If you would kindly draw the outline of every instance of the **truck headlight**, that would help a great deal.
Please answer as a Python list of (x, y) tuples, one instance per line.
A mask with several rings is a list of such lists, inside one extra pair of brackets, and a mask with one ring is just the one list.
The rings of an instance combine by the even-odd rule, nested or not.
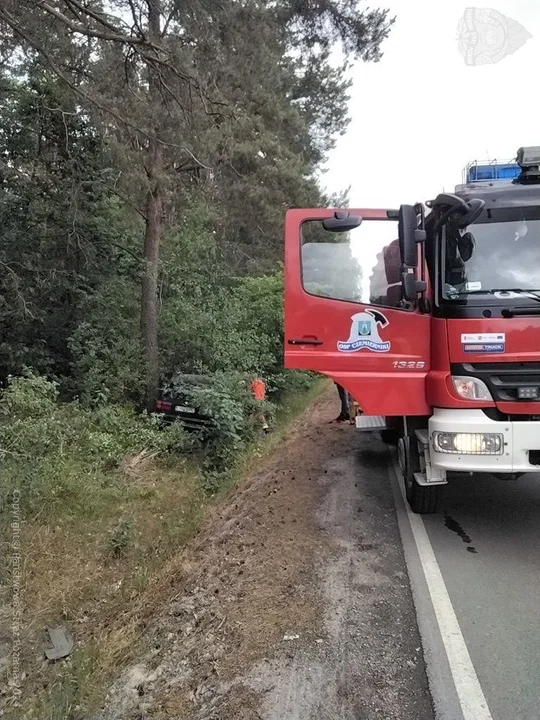
[(462, 398), (475, 401), (482, 400), (493, 401), (492, 395), (484, 382), (477, 378), (466, 376), (452, 376), (452, 382), (455, 390)]
[(502, 455), (504, 447), (504, 439), (502, 434), (488, 433), (463, 433), (435, 432), (433, 435), (434, 448), (436, 452), (449, 454), (472, 455)]

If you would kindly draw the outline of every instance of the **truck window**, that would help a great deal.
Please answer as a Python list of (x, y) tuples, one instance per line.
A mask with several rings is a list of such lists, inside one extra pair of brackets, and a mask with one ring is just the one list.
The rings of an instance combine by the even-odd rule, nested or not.
[(476, 223), (461, 231), (446, 226), (444, 233), (444, 297), (451, 300), (477, 293), (508, 289), (540, 290), (540, 208), (515, 208), (493, 210), (483, 214)]
[(390, 307), (400, 307), (403, 300), (400, 274), (401, 262), (397, 232), (397, 223), (393, 221), (364, 221), (361, 226), (347, 233), (332, 233), (325, 231), (320, 221), (308, 221), (302, 224), (302, 281), (304, 290), (309, 294), (338, 300)]

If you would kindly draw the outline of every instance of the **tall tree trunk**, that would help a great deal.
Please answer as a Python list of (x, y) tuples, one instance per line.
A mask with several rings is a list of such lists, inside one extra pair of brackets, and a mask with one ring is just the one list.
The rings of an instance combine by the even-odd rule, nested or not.
[(163, 202), (160, 175), (162, 166), (162, 149), (157, 141), (151, 140), (148, 153), (147, 170), (151, 186), (147, 192), (146, 205), (146, 223), (144, 243), (144, 263), (142, 279), (141, 306), (141, 338), (146, 374), (146, 403), (148, 410), (152, 410), (159, 378), (158, 317), (157, 296), (158, 284), (159, 254), (163, 228)]
[[(163, 191), (162, 182), (163, 160), (163, 148), (158, 139), (160, 135), (160, 123), (162, 99), (159, 74), (155, 66), (148, 64), (148, 77), (149, 101), (156, 114), (156, 121), (153, 128), (155, 139), (149, 139), (146, 167), (149, 185), (146, 200), (146, 223), (144, 243), (144, 262), (141, 295), (141, 341), (145, 365), (146, 405), (148, 410), (152, 411), (159, 379), (158, 316), (158, 286), (159, 254), (163, 231)], [(161, 11), (159, 0), (148, 0), (148, 10), (149, 40), (158, 44), (160, 39)]]

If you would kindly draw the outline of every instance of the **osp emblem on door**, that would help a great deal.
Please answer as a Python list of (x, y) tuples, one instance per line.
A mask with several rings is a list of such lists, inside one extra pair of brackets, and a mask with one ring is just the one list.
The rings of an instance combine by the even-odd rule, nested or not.
[(371, 321), (360, 321), (358, 324), (358, 334), (361, 336), (366, 336), (371, 335)]
[(379, 329), (384, 329), (389, 325), (389, 321), (380, 311), (374, 310), (367, 310), (354, 314), (351, 318), (351, 327), (349, 337), (346, 341), (338, 341), (337, 347), (340, 352), (354, 352), (365, 349), (375, 352), (383, 353), (390, 351), (391, 343), (382, 339), (379, 334)]

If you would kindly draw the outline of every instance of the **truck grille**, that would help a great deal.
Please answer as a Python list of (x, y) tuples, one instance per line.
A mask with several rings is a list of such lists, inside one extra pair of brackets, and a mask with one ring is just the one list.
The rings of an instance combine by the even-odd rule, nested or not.
[[(519, 398), (519, 388), (537, 388), (540, 396), (540, 362), (502, 362), (500, 363), (479, 363), (451, 364), (451, 375), (459, 375), (472, 376), (482, 380), (488, 387), (495, 401), (508, 402), (531, 402), (531, 398)], [(533, 398), (533, 402), (538, 401)]]

